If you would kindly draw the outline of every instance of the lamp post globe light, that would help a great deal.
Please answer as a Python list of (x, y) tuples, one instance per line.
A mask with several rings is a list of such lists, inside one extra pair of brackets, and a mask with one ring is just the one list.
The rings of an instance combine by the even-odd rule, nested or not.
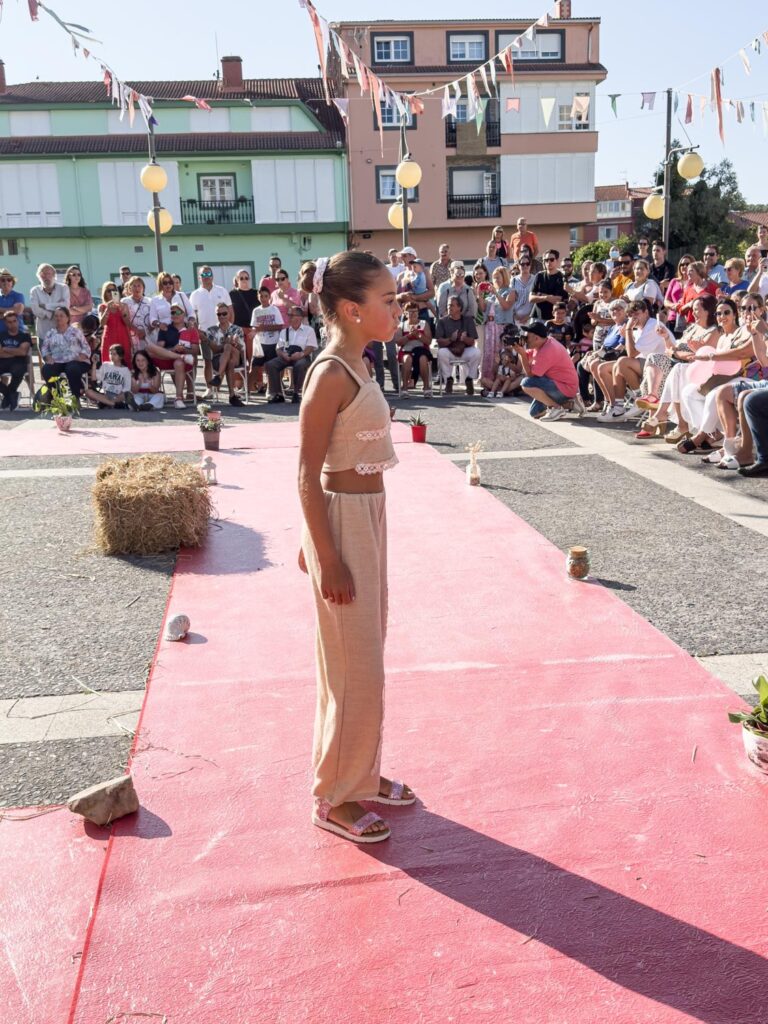
[(159, 235), (167, 234), (173, 226), (173, 221), (172, 216), (167, 209), (160, 207), (154, 207), (147, 213), (147, 222), (150, 229), (155, 232), (159, 229)]
[[(663, 185), (659, 191), (659, 195), (653, 194), (648, 197), (643, 205), (644, 212), (649, 219), (659, 219), (663, 217), (663, 225), (662, 234), (665, 247), (669, 249), (671, 199), (672, 168), (676, 157), (680, 157), (677, 161), (677, 170), (681, 177), (689, 181), (699, 177), (704, 169), (703, 158), (695, 151), (700, 147), (691, 145), (672, 147), (673, 89), (667, 89), (665, 157)], [(659, 213), (659, 198), (664, 206)]]
[(157, 164), (154, 137), (154, 125), (151, 120), (148, 127), (148, 140), (149, 162), (140, 173), (140, 182), (143, 187), (152, 194), (153, 204), (147, 216), (147, 222), (155, 237), (155, 241), (158, 273), (164, 271), (161, 236), (171, 230), (173, 223), (172, 215), (160, 204), (159, 193), (168, 185), (168, 176), (164, 168)]
[[(406, 209), (400, 198), (389, 208), (387, 216), (390, 225), (397, 230), (403, 231), (405, 224), (405, 219)], [(407, 211), (408, 226), (412, 223), (413, 215), (412, 209), (408, 206)], [(407, 234), (404, 234), (404, 247), (407, 243)]]
[(658, 220), (663, 218), (665, 208), (664, 197), (658, 192), (652, 192), (645, 200), (643, 204), (643, 211), (646, 217), (650, 220)]
[(677, 165), (677, 171), (685, 180), (692, 180), (700, 176), (704, 168), (704, 161), (698, 153), (691, 150), (684, 153), (680, 158)]

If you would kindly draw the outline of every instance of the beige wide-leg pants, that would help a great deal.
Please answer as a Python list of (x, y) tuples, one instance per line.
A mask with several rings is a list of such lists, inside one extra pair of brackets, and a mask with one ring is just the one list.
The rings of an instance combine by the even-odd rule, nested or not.
[(383, 656), (387, 618), (387, 551), (385, 493), (359, 494), (325, 492), (328, 515), (334, 541), (354, 580), (356, 600), (340, 607), (323, 599), (320, 587), (320, 566), (305, 524), (302, 545), (315, 599), (317, 614), (316, 655), (317, 671), (317, 696), (313, 756), (314, 782), (312, 795), (337, 806), (345, 802), (374, 798), (379, 790), (384, 704), (384, 665)]

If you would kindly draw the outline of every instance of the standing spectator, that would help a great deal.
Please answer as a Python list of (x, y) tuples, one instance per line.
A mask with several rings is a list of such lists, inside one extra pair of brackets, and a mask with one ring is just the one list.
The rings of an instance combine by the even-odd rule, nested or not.
[(416, 302), (420, 310), (420, 318), (428, 322), (433, 330), (432, 306), (435, 294), (435, 290), (431, 275), (420, 258), (415, 255), (408, 254), (405, 258), (407, 262), (407, 269), (401, 273), (398, 279), (398, 302), (403, 305), (409, 302)]
[[(235, 275), (233, 281), (233, 288), (230, 292), (230, 297), (233, 314), (233, 322), (243, 330), (249, 378), (249, 386), (253, 386), (256, 371), (251, 370), (253, 355), (253, 341), (255, 334), (251, 324), (254, 309), (259, 306), (259, 294), (257, 289), (253, 287), (250, 272), (245, 268), (241, 268)], [(258, 391), (258, 383), (254, 389)]]
[(172, 306), (178, 306), (184, 311), (186, 321), (194, 315), (189, 301), (183, 293), (176, 293), (172, 275), (161, 272), (157, 277), (158, 292), (150, 301), (150, 326), (153, 332), (153, 341), (161, 328), (170, 326), (172, 322)]
[(494, 256), (498, 257), (506, 262), (511, 258), (510, 245), (506, 240), (503, 226), (499, 225), (494, 228), (491, 239), (494, 243)]
[(437, 327), (438, 353), (437, 357), (439, 373), (444, 383), (446, 394), (451, 394), (453, 390), (452, 365), (457, 361), (466, 368), (466, 395), (474, 395), (474, 379), (478, 373), (481, 355), (475, 343), (477, 334), (474, 316), (466, 312), (462, 299), (455, 295), (449, 299), (447, 315), (440, 318)]
[(513, 308), (516, 296), (510, 285), (509, 272), (506, 267), (498, 267), (492, 272), (491, 289), (485, 301), (485, 313), (484, 338), (482, 352), (482, 363), (480, 376), (482, 389), (488, 389), (492, 384), (498, 367), (501, 343), (500, 338), (505, 326), (514, 321)]
[(213, 283), (213, 272), (210, 266), (205, 265), (200, 268), (199, 273), (200, 286), (191, 293), (189, 300), (200, 331), (205, 333), (217, 327), (217, 315), (218, 307), (223, 303), (232, 312), (231, 296), (225, 287)]
[(475, 315), (475, 320), (478, 336), (477, 341), (479, 349), (483, 352), (485, 334), (486, 300), (491, 293), (493, 287), (490, 276), (482, 260), (478, 260), (474, 266), (468, 282), (471, 286), (477, 305), (477, 311)]
[(506, 261), (501, 257), (496, 254), (497, 250), (495, 239), (488, 240), (486, 248), (486, 253), (482, 261), (489, 275), (492, 275), (497, 268), (506, 266)]
[(532, 313), (533, 303), (530, 298), (535, 278), (532, 273), (532, 256), (528, 253), (523, 253), (518, 261), (519, 273), (511, 278), (510, 285), (515, 293), (515, 301), (513, 307), (513, 317), (515, 323), (520, 324), (527, 322)]
[(717, 284), (708, 278), (705, 265), (699, 261), (694, 261), (687, 267), (687, 282), (684, 286), (682, 298), (678, 305), (677, 311), (684, 316), (687, 324), (692, 323), (694, 319), (693, 310), (693, 304), (697, 298), (704, 294), (716, 295)]
[(72, 323), (79, 325), (84, 317), (92, 312), (94, 307), (93, 298), (87, 286), (80, 269), (77, 265), (72, 265), (67, 270), (65, 276), (65, 284), (69, 289), (70, 296), (69, 305)]
[(695, 261), (693, 255), (687, 254), (682, 256), (679, 261), (677, 272), (672, 278), (665, 294), (664, 306), (667, 319), (664, 321), (677, 337), (681, 335), (688, 325), (686, 318), (679, 310), (683, 297), (684, 290), (688, 281), (688, 268)]
[(650, 263), (650, 250), (649, 252), (650, 245), (648, 237), (640, 236), (637, 241), (637, 245), (638, 251), (636, 255), (636, 259), (642, 259)]
[(527, 228), (527, 221), (523, 216), (517, 219), (517, 231), (512, 235), (510, 240), (511, 254), (515, 259), (519, 259), (522, 245), (527, 245), (533, 257), (537, 257), (539, 250), (539, 242), (535, 233)]
[(438, 316), (445, 317), (449, 310), (449, 300), (453, 297), (461, 298), (462, 308), (466, 314), (474, 319), (478, 310), (476, 297), (472, 289), (466, 282), (466, 271), (463, 263), (459, 261), (453, 261), (450, 266), (451, 275), (449, 281), (443, 283), (438, 290), (437, 296)]
[[(582, 284), (582, 280), (574, 271), (574, 265), (572, 255), (568, 255), (563, 258), (561, 267), (565, 281), (566, 287), (577, 287)], [(592, 265), (590, 263), (590, 270)]]
[(757, 239), (755, 245), (760, 251), (761, 256), (768, 257), (768, 227), (764, 224), (758, 224), (756, 229)]
[(531, 260), (531, 272), (534, 276), (544, 270), (543, 261), (533, 254), (531, 248), (527, 245), (522, 245), (520, 248), (520, 255), (518, 258), (518, 264), (520, 259), (527, 257)]
[(101, 302), (98, 308), (99, 318), (99, 325), (102, 331), (101, 352), (101, 364), (108, 362), (110, 349), (116, 345), (120, 345), (126, 353), (131, 351), (131, 338), (128, 326), (126, 321), (128, 316), (126, 308), (119, 299), (119, 288), (111, 281), (106, 281), (102, 287)]
[(254, 310), (251, 319), (251, 326), (254, 331), (254, 353), (252, 367), (255, 373), (256, 387), (258, 393), (264, 393), (263, 379), (264, 365), (274, 359), (277, 353), (277, 344), (283, 324), (283, 319), (281, 309), (271, 303), (272, 293), (266, 285), (262, 285), (258, 290), (259, 304)]
[(390, 248), (388, 251), (388, 260), (386, 267), (396, 282), (403, 268), (400, 260), (399, 251), (395, 248)]
[(130, 351), (134, 353), (145, 348), (148, 340), (152, 335), (150, 302), (144, 295), (144, 283), (141, 277), (131, 276), (123, 287), (126, 296), (120, 300), (125, 312), (125, 320), (130, 336)]
[(42, 376), (47, 382), (51, 377), (66, 375), (72, 394), (78, 397), (83, 393), (83, 376), (87, 373), (91, 363), (91, 350), (79, 327), (70, 323), (70, 314), (67, 306), (60, 306), (53, 313), (54, 325), (47, 333), (40, 346), (40, 352), (43, 359)]
[[(120, 290), (124, 289), (133, 275), (130, 266), (126, 265), (122, 265), (119, 269), (120, 283)], [(122, 294), (125, 294), (124, 290)]]
[(206, 375), (210, 367), (215, 371), (210, 379), (206, 376), (210, 388), (218, 388), (222, 382), (222, 378), (226, 378), (229, 394), (229, 404), (233, 406), (243, 406), (243, 402), (236, 393), (234, 371), (245, 360), (245, 347), (243, 329), (232, 322), (231, 316), (232, 306), (227, 302), (221, 302), (216, 310), (217, 325), (205, 332), (203, 343), (203, 351)]
[[(13, 412), (17, 408), (19, 399), (18, 389), (27, 372), (29, 354), (31, 346), (31, 336), (23, 331), (19, 314), (11, 308), (5, 315), (5, 331), (0, 337), (0, 394), (2, 394), (2, 403), (0, 408)], [(4, 383), (6, 375), (10, 378), (8, 383)]]
[(133, 370), (131, 387), (137, 411), (142, 412), (163, 409), (165, 397), (161, 389), (161, 378), (160, 373), (151, 358), (146, 351), (141, 350), (134, 354), (132, 366)]
[(576, 369), (566, 349), (556, 340), (548, 336), (546, 325), (540, 321), (533, 321), (529, 326), (519, 328), (525, 343), (514, 346), (520, 360), (524, 378), (519, 384), (532, 400), (528, 415), (550, 421), (559, 419), (566, 414), (571, 403), (575, 403), (576, 411), (583, 413), (583, 404), (578, 396), (578, 378)]
[(176, 293), (181, 295), (185, 295), (182, 286), (182, 277), (178, 274), (172, 274), (172, 276)]
[(305, 309), (300, 292), (291, 286), (289, 275), (282, 268), (278, 270), (276, 278), (277, 286), (272, 292), (272, 304), (280, 310), (284, 326), (289, 324), (291, 308), (298, 306)]
[[(173, 372), (176, 391), (174, 407), (178, 409), (185, 409), (184, 396), (185, 379), (194, 373), (195, 356), (199, 353), (199, 337), (198, 332), (187, 327), (187, 314), (185, 308), (174, 300), (170, 308), (171, 324), (160, 323), (156, 339), (148, 342), (146, 351), (159, 371), (166, 370)], [(169, 278), (171, 287), (173, 287), (173, 280)]]
[(706, 276), (716, 284), (721, 285), (726, 284), (728, 280), (724, 266), (719, 261), (719, 252), (716, 244), (711, 243), (705, 246), (703, 254), (703, 260), (706, 271)]
[(634, 256), (630, 251), (626, 249), (620, 253), (619, 257), (610, 273), (610, 277), (613, 288), (613, 294), (614, 298), (619, 298), (623, 296), (626, 291), (634, 282)]
[(568, 297), (563, 273), (559, 268), (560, 252), (554, 249), (549, 249), (544, 255), (545, 271), (537, 274), (532, 287), (530, 298), (536, 305), (538, 310), (537, 318), (544, 321), (552, 319), (552, 308), (554, 303), (560, 301), (567, 301)]
[(728, 280), (726, 284), (720, 286), (720, 294), (727, 296), (731, 296), (737, 292), (746, 292), (748, 288), (748, 282), (744, 280), (745, 261), (737, 258), (731, 258), (725, 262), (725, 268)]
[(266, 364), (270, 395), (268, 402), (273, 404), (285, 401), (282, 385), (283, 370), (290, 369), (292, 382), (292, 403), (296, 404), (300, 402), (304, 378), (309, 367), (311, 354), (318, 346), (317, 339), (314, 332), (308, 325), (303, 323), (304, 312), (300, 305), (289, 308), (289, 323), (280, 333), (277, 345), (277, 355)]
[(16, 278), (7, 268), (0, 268), (0, 335), (5, 331), (4, 318), (11, 312), (15, 313), (19, 324), (23, 316), (25, 305), (24, 294), (15, 290)]
[(663, 242), (659, 240), (655, 240), (651, 248), (652, 258), (650, 266), (650, 277), (655, 280), (663, 294), (665, 294), (673, 277), (675, 272), (672, 264), (667, 258), (667, 251)]
[(756, 246), (751, 246), (746, 250), (745, 257), (746, 264), (744, 277), (748, 284), (751, 284), (755, 277), (760, 274), (761, 250)]
[(62, 307), (68, 310), (70, 301), (69, 288), (65, 285), (56, 281), (56, 270), (51, 264), (43, 263), (38, 267), (36, 275), (41, 284), (32, 288), (30, 294), (30, 307), (35, 318), (36, 332), (39, 341), (42, 341), (55, 325), (55, 311)]
[(434, 287), (438, 289), (441, 284), (450, 279), (450, 265), (451, 261), (450, 252), (450, 247), (448, 243), (444, 243), (440, 245), (438, 252), (438, 259), (431, 264), (430, 270)]
[(267, 275), (263, 276), (259, 284), (259, 288), (267, 287), (272, 294), (279, 287), (278, 276), (282, 268), (282, 264), (281, 260), (278, 256), (274, 255), (270, 258), (268, 265), (269, 271)]

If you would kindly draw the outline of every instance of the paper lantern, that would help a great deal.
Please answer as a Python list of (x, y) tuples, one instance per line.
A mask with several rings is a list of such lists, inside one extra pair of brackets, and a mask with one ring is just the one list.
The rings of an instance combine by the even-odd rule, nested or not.
[(397, 166), (395, 174), (398, 184), (405, 189), (412, 189), (418, 186), (422, 177), (422, 170), (419, 164), (410, 159), (406, 159)]
[[(397, 202), (388, 209), (388, 220), (391, 226), (398, 230), (402, 230), (404, 224), (403, 207), (401, 203)], [(413, 210), (408, 206), (408, 224), (411, 224), (413, 217)]]
[(677, 167), (678, 173), (687, 180), (691, 180), (699, 177), (704, 169), (704, 161), (698, 153), (694, 152), (689, 152), (681, 156), (678, 162)]
[(140, 173), (140, 181), (143, 187), (148, 191), (154, 193), (159, 193), (168, 185), (168, 176), (165, 170), (159, 165), (155, 163), (150, 163), (144, 167)]
[(663, 196), (657, 193), (653, 193), (646, 198), (643, 204), (643, 211), (646, 217), (651, 220), (655, 220), (663, 218), (665, 205)]
[[(173, 226), (173, 220), (171, 215), (166, 209), (161, 207), (158, 212), (159, 216), (159, 225), (161, 234), (165, 234), (170, 231)], [(147, 217), (147, 223), (151, 230), (155, 231), (154, 210), (149, 210)]]

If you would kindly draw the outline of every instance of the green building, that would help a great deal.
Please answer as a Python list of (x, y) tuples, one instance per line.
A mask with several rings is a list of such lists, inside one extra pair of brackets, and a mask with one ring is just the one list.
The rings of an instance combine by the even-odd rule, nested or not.
[[(212, 265), (216, 282), (230, 288), (236, 269), (245, 265), (257, 279), (266, 271), (269, 256), (279, 254), (295, 285), (298, 268), (307, 257), (333, 253), (347, 247), (349, 211), (344, 125), (336, 107), (326, 104), (320, 79), (243, 79), (240, 57), (224, 57), (220, 79), (208, 81), (130, 82), (134, 89), (154, 98), (156, 157), (168, 174), (168, 186), (159, 196), (175, 224), (163, 238), (164, 270), (181, 275), (185, 291), (196, 287), (198, 266)], [(59, 270), (78, 263), (95, 297), (102, 282), (115, 277), (121, 263), (147, 278), (157, 271), (154, 237), (146, 222), (152, 199), (138, 179), (148, 153), (147, 127), (138, 109), (132, 124), (109, 102), (104, 82), (36, 82), (6, 85), (5, 68), (0, 61), (0, 266), (10, 267), (27, 297), (39, 262), (49, 262)], [(181, 98), (188, 94), (209, 102), (210, 112)]]

